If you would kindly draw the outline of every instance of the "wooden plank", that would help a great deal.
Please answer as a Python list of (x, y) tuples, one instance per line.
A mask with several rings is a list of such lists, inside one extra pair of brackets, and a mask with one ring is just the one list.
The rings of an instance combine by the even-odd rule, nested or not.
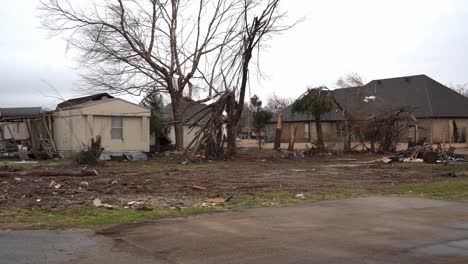
[(45, 118), (45, 115), (42, 119), (43, 122), (47, 133), (49, 137), (51, 145), (52, 145), (52, 149), (53, 148), (55, 153), (57, 153), (57, 151), (54, 140), (53, 139), (52, 134), (48, 126)]

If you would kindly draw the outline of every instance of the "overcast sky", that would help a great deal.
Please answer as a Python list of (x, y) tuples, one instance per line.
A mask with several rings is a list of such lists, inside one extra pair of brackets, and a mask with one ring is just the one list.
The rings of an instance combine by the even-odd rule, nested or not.
[[(260, 61), (264, 77), (260, 82), (252, 81), (250, 94), (257, 93), (263, 98), (274, 92), (281, 96), (294, 97), (299, 95), (309, 86), (326, 85), (332, 87), (339, 76), (349, 72), (355, 72), (362, 75), (368, 80), (418, 74), (426, 74), (444, 84), (468, 82), (468, 33), (466, 29), (468, 22), (468, 3), (463, 0), (321, 0), (283, 0), (281, 10), (288, 11), (291, 21), (305, 16), (306, 20), (289, 31), (275, 37), (263, 53)], [(36, 9), (38, 0), (0, 0), (0, 107), (29, 106), (43, 106), (54, 107), (57, 100), (49, 96), (67, 98), (77, 95), (73, 91), (74, 84), (79, 79), (72, 56), (66, 52), (66, 42), (60, 38), (47, 39), (47, 33), (40, 29)], [(46, 81), (54, 86), (60, 95), (54, 92), (47, 86)]]

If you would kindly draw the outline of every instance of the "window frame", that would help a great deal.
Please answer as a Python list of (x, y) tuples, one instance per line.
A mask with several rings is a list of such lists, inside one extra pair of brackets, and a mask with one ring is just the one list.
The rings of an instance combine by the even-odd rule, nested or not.
[(337, 122), (336, 123), (336, 136), (340, 138), (342, 138), (346, 136), (346, 131), (345, 124), (346, 126), (345, 122), (339, 121)]
[(304, 122), (304, 139), (310, 139), (310, 123), (306, 122), (305, 124)]
[[(124, 133), (123, 129), (124, 125), (124, 118), (121, 116), (112, 116), (111, 119), (111, 129), (110, 131), (111, 135), (111, 139), (114, 140), (123, 140), (124, 138)], [(118, 130), (116, 129), (120, 130), (120, 137), (116, 137), (113, 131)], [(120, 126), (114, 126), (115, 124), (114, 120), (115, 120), (118, 119), (120, 120)]]

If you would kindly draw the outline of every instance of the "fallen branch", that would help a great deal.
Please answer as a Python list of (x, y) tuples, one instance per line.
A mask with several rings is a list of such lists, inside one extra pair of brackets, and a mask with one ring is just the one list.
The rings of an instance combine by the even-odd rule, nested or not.
[(19, 177), (34, 176), (38, 177), (59, 176), (71, 176), (75, 177), (92, 176), (97, 176), (98, 174), (96, 170), (88, 170), (90, 169), (74, 171), (68, 170), (58, 170), (60, 169), (46, 170), (42, 169), (42, 170), (20, 171), (0, 171), (0, 177)]

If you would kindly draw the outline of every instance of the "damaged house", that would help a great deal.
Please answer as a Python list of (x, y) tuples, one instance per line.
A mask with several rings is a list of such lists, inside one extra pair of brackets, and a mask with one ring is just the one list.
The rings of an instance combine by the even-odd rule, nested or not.
[[(195, 124), (195, 122), (205, 115), (209, 111), (206, 104), (199, 103), (189, 98), (183, 98), (180, 109), (182, 117), (183, 129), (183, 148), (185, 148), (191, 143), (195, 136), (198, 131), (200, 130), (198, 124)], [(169, 104), (164, 107), (162, 111), (164, 119), (168, 121), (168, 124), (170, 128), (168, 137), (173, 144), (176, 142), (175, 137), (173, 117), (172, 104)], [(203, 122), (205, 118), (200, 121)]]
[(56, 110), (53, 114), (53, 126), (54, 138), (57, 150), (62, 157), (71, 157), (78, 152), (90, 144), (91, 137), (101, 136), (104, 152), (100, 158), (109, 160), (111, 156), (126, 156), (129, 160), (138, 159), (145, 159), (144, 153), (149, 151), (150, 142), (149, 133), (149, 119), (151, 115), (150, 109), (144, 107), (106, 94), (99, 94), (90, 96), (68, 100), (58, 105)]
[(51, 157), (71, 158), (77, 153), (90, 145), (91, 139), (99, 136), (103, 139), (101, 143), (104, 150), (101, 159), (109, 159), (113, 156), (124, 156), (131, 160), (138, 159), (145, 159), (150, 145), (149, 126), (150, 110), (144, 107), (109, 95), (105, 93), (72, 99), (59, 104), (55, 111), (39, 111), (40, 108), (14, 108), (7, 111), (3, 110), (0, 116), (0, 139), (3, 143), (0, 147), (0, 152), (19, 152), (31, 154), (38, 153), (46, 154)]
[(30, 158), (53, 158), (58, 156), (57, 150), (53, 140), (52, 111), (47, 111), (41, 107), (24, 107), (22, 108), (0, 108), (0, 153), (4, 156), (8, 156), (17, 155), (24, 159)]
[[(425, 75), (412, 76), (375, 80), (361, 87), (355, 87), (332, 90), (336, 102), (332, 111), (322, 116), (323, 137), (326, 142), (343, 142), (345, 136), (346, 112), (361, 120), (365, 120), (385, 111), (406, 107), (412, 110), (411, 123), (399, 142), (415, 142), (424, 139), (429, 143), (457, 143), (466, 142), (468, 123), (468, 99), (442, 84)], [(315, 120), (313, 115), (306, 114), (292, 113), (290, 105), (282, 111), (283, 125), (282, 142), (288, 142), (290, 133), (293, 127), (297, 127), (296, 142), (308, 143), (316, 141)], [(273, 118), (267, 129), (267, 138), (274, 138), (276, 119)]]

